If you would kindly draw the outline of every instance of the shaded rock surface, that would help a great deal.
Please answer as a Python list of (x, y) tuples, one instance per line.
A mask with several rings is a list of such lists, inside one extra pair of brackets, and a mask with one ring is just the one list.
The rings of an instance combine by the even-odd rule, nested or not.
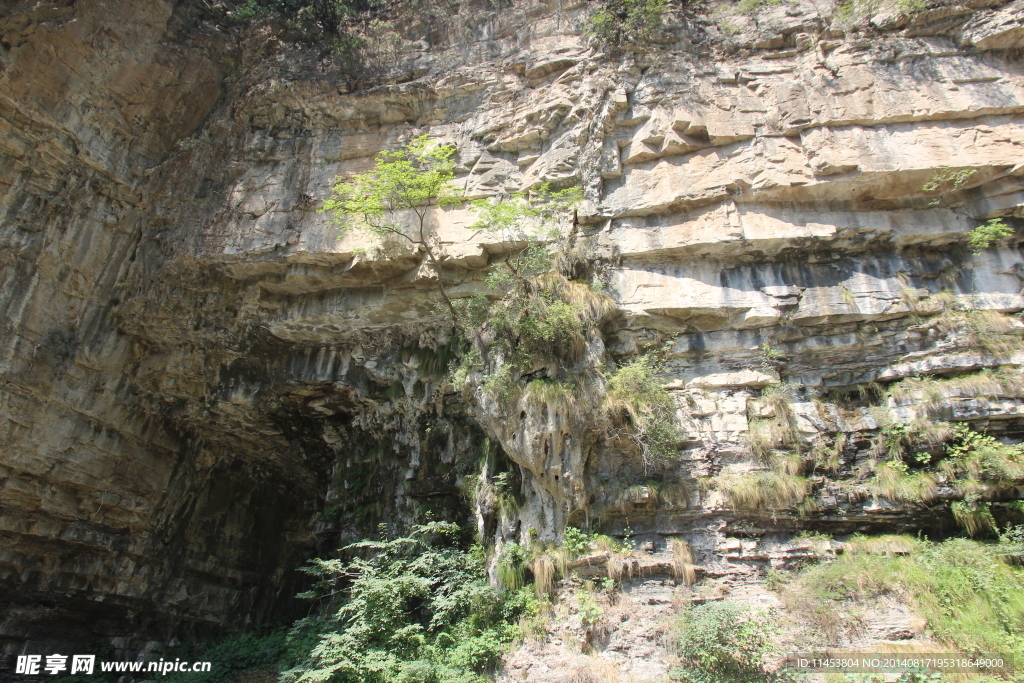
[[(671, 11), (652, 46), (605, 51), (587, 35), (589, 3), (462, 4), (437, 23), (402, 19), (397, 29), (404, 39), (392, 55), (375, 54), (377, 80), (360, 84), (315, 46), (289, 41), (280, 25), (219, 26), (192, 3), (79, 0), (72, 2), (8, 2), (0, 6), (0, 371), (0, 645), (6, 655), (101, 637), (128, 654), (296, 614), (297, 567), (384, 522), (397, 529), (429, 513), (470, 520), (472, 512), (459, 490), (487, 447), (497, 449), (496, 467), (514, 474), (526, 502), (514, 516), (477, 509), (484, 536), (496, 542), (556, 537), (567, 522), (635, 536), (663, 554), (669, 537), (686, 536), (706, 573), (743, 586), (790, 562), (789, 538), (798, 530), (952, 532), (953, 520), (943, 509), (897, 504), (819, 481), (818, 511), (802, 516), (792, 509), (738, 513), (721, 493), (700, 487), (703, 478), (758, 468), (745, 440), (763, 387), (790, 381), (797, 429), (805, 443), (846, 435), (839, 480), (868, 454), (879, 416), (855, 391), (871, 383), (1021, 365), (1022, 255), (1015, 237), (972, 255), (962, 234), (993, 217), (1019, 228), (1024, 214), (1024, 80), (1020, 2), (946, 3), (907, 17), (895, 11), (843, 18), (829, 3), (793, 2), (744, 15), (729, 3), (712, 3), (702, 15)], [(650, 478), (627, 443), (585, 431), (578, 409), (544, 405), (516, 426), (490, 405), (478, 385), (457, 394), (443, 378), (451, 332), (437, 310), (435, 275), (415, 252), (375, 247), (357, 233), (340, 237), (318, 209), (335, 177), (368, 169), (375, 154), (424, 132), (456, 146), (460, 183), (471, 197), (494, 196), (544, 183), (583, 186), (579, 241), (596, 257), (617, 313), (591, 352), (613, 364), (667, 346), (667, 377), (687, 439), (679, 462), (658, 475), (662, 492), (640, 491)], [(446, 252), (442, 276), (460, 296), (474, 292), (503, 247), (472, 231), (472, 212), (456, 208), (433, 211), (429, 225)], [(959, 394), (938, 401), (951, 418), (1017, 440), (1021, 397)], [(994, 312), (1002, 326), (983, 340), (950, 311)], [(924, 187), (950, 169), (964, 180)]]

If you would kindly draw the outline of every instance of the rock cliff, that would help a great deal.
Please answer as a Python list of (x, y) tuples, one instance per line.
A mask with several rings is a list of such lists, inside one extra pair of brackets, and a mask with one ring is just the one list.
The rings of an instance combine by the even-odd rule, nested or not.
[[(457, 3), (397, 18), (374, 41), (361, 73), (321, 44), (301, 42), (280, 23), (218, 24), (205, 2), (105, 0), (0, 3), (0, 258), (2, 455), (0, 459), (0, 640), (4, 653), (99, 638), (128, 653), (294, 614), (300, 564), (383, 523), (399, 528), (428, 514), (475, 521), (490, 543), (559, 536), (567, 522), (634, 536), (659, 555), (670, 537), (686, 537), (703, 572), (742, 587), (803, 556), (806, 547), (788, 541), (797, 530), (954, 532), (950, 486), (921, 503), (867, 489), (858, 470), (898, 424), (941, 417), (1017, 442), (1023, 430), (1024, 388), (1010, 380), (1024, 361), (1019, 237), (1010, 236), (974, 254), (964, 234), (994, 218), (1015, 229), (1024, 217), (1024, 2), (940, 0), (914, 12), (880, 2), (837, 7), (827, 0), (674, 7), (649, 43), (609, 50), (586, 33), (593, 6), (578, 0)], [(594, 427), (595, 406), (533, 403), (502, 411), (476, 381), (457, 392), (444, 377), (451, 351), (451, 326), (437, 311), (436, 275), (417, 252), (338, 233), (319, 208), (335, 179), (369, 169), (376, 154), (422, 133), (455, 146), (459, 186), (476, 199), (545, 184), (584, 188), (576, 232), (616, 308), (589, 352), (608, 369), (648, 351), (665, 349), (666, 376), (686, 438), (677, 463), (647, 472), (628, 443)], [(475, 292), (503, 247), (472, 231), (472, 211), (449, 207), (431, 212), (429, 226), (446, 255), (441, 276), (456, 297)], [(760, 449), (828, 453), (793, 500), (744, 507), (729, 481), (766, 468), (757, 456)], [(460, 489), (487, 451), (492, 470), (511, 473), (524, 503), (516, 513), (468, 504)], [(1012, 486), (991, 501), (997, 518), (1022, 491)], [(923, 386), (884, 391), (910, 377)]]

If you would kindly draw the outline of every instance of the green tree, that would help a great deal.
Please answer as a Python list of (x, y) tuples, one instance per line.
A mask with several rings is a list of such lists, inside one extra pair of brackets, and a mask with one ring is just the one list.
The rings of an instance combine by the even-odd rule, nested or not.
[(990, 219), (989, 221), (967, 232), (968, 242), (973, 252), (976, 256), (981, 253), (994, 243), (1013, 234), (1013, 229), (1008, 226), (1000, 219)]
[[(457, 303), (466, 328), (475, 332), (477, 347), (463, 358), (465, 362), (491, 368), (483, 380), (485, 389), (507, 402), (519, 388), (519, 380), (540, 360), (558, 360), (571, 364), (583, 356), (587, 334), (611, 309), (609, 297), (594, 290), (588, 283), (566, 277), (573, 263), (587, 260), (588, 256), (573, 248), (575, 211), (582, 198), (581, 190), (575, 187), (554, 191), (542, 185), (529, 193), (521, 193), (503, 199), (478, 202), (474, 204), (480, 218), (475, 227), (496, 241), (503, 256), (486, 278), (487, 290)], [(463, 368), (456, 372), (456, 377), (465, 377)]]
[(444, 285), (440, 259), (443, 255), (436, 238), (427, 229), (427, 218), (432, 206), (444, 207), (458, 205), (465, 201), (463, 192), (450, 182), (454, 177), (454, 147), (440, 144), (423, 135), (415, 138), (400, 149), (378, 153), (374, 169), (349, 179), (339, 179), (332, 189), (331, 197), (325, 201), (322, 210), (332, 213), (342, 234), (351, 229), (367, 232), (381, 239), (393, 238), (406, 240), (425, 254), (437, 278), (437, 288), (455, 324), (459, 326), (459, 315)]
[(671, 461), (677, 457), (679, 445), (684, 435), (675, 420), (675, 404), (669, 391), (664, 388), (660, 376), (664, 362), (651, 354), (645, 354), (624, 365), (610, 378), (607, 405), (612, 416), (617, 422), (630, 424), (631, 437), (639, 452), (646, 470), (654, 466)]
[(606, 0), (603, 5), (594, 15), (591, 20), (591, 31), (598, 40), (613, 47), (626, 43), (648, 42), (653, 36), (655, 30), (661, 25), (664, 12), (667, 4), (667, 0)]
[(310, 630), (316, 631), (316, 642), (303, 663), (282, 675), (282, 682), (307, 683), (330, 681), (334, 683), (411, 683), (415, 681), (443, 681), (451, 683), (483, 683), (483, 673), (495, 666), (507, 643), (519, 638), (518, 617), (535, 609), (526, 591), (502, 594), (488, 586), (481, 549), (464, 550), (457, 544), (462, 531), (453, 523), (433, 522), (415, 527), (408, 537), (378, 541), (364, 540), (346, 547), (343, 551), (363, 555), (351, 561), (315, 559), (305, 571), (320, 579), (315, 589), (303, 596), (326, 599), (330, 606), (320, 618), (302, 620), (293, 630), (293, 639), (307, 638)]

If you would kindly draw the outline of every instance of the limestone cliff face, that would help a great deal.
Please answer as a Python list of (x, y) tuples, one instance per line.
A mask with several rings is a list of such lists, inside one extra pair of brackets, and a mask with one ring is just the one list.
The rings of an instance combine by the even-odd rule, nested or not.
[[(909, 16), (880, 6), (843, 15), (827, 2), (793, 2), (742, 15), (729, 3), (670, 13), (652, 45), (605, 52), (585, 33), (592, 5), (574, 1), (462, 5), (403, 19), (374, 45), (371, 78), (355, 78), (321, 47), (293, 41), (283, 25), (219, 26), (197, 2), (66, 1), (0, 4), (0, 277), (3, 449), (0, 458), (0, 641), (6, 654), (47, 643), (105, 638), (127, 651), (290, 614), (298, 565), (382, 522), (398, 527), (431, 512), (468, 520), (472, 513), (458, 490), (485, 451), (522, 486), (525, 505), (512, 517), (476, 508), (482, 532), (498, 543), (535, 533), (554, 538), (567, 522), (599, 524), (616, 534), (628, 527), (661, 550), (665, 535), (686, 534), (706, 567), (722, 576), (751, 577), (789, 551), (767, 548), (801, 527), (843, 531), (952, 527), (947, 513), (855, 496), (830, 478), (815, 484), (816, 512), (735, 513), (721, 493), (700, 488), (699, 479), (756, 467), (744, 439), (751, 419), (771, 416), (755, 398), (766, 384), (795, 383), (792, 408), (802, 441), (843, 439), (839, 481), (866, 455), (880, 418), (855, 391), (873, 381), (1019, 365), (1024, 358), (1016, 343), (981, 343), (968, 327), (941, 323), (943, 307), (1010, 313), (1021, 311), (1021, 254), (1014, 238), (975, 255), (963, 246), (963, 233), (994, 217), (1019, 228), (1024, 204), (1024, 3), (942, 2)], [(594, 254), (617, 311), (589, 352), (609, 364), (668, 344), (668, 377), (688, 439), (679, 464), (658, 476), (679, 495), (658, 499), (629, 445), (608, 438), (577, 408), (533, 405), (502, 413), (474, 382), (458, 393), (442, 379), (451, 333), (436, 312), (435, 276), (417, 253), (372, 248), (357, 234), (340, 239), (318, 208), (335, 176), (369, 169), (375, 154), (422, 132), (456, 145), (460, 183), (476, 198), (550, 182), (584, 187), (578, 239)], [(471, 212), (452, 208), (431, 214), (454, 293), (474, 292), (501, 247), (470, 231)], [(1013, 438), (1020, 434), (1021, 397), (947, 396), (946, 415)], [(1000, 316), (1000, 341), (1024, 334), (1017, 318)], [(917, 415), (910, 399), (888, 409), (905, 420)]]

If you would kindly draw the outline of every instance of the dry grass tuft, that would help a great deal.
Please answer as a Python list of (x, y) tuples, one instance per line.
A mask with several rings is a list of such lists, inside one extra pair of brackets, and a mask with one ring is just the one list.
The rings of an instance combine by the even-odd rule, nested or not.
[(1024, 372), (1014, 369), (993, 370), (987, 369), (975, 373), (949, 378), (914, 377), (905, 379), (892, 385), (886, 394), (898, 404), (919, 404), (931, 413), (948, 404), (951, 400), (978, 397), (1001, 398), (1024, 398)]
[(764, 462), (768, 462), (774, 449), (788, 448), (799, 451), (803, 444), (796, 426), (796, 416), (792, 407), (792, 387), (780, 384), (766, 387), (757, 402), (761, 409), (771, 417), (751, 419), (744, 439), (753, 454)]
[(673, 558), (672, 568), (674, 577), (688, 586), (693, 585), (696, 580), (696, 576), (695, 567), (691, 550), (687, 541), (682, 538), (672, 538), (669, 543)]
[(919, 472), (909, 473), (890, 461), (879, 465), (874, 478), (870, 483), (870, 487), (873, 494), (895, 502), (899, 501), (917, 503), (926, 503), (935, 499), (938, 485), (936, 476), (928, 472)]
[(790, 508), (804, 501), (811, 489), (811, 483), (804, 477), (769, 471), (770, 472), (757, 472), (741, 475), (723, 475), (715, 478), (714, 483), (717, 489), (723, 492), (729, 499), (735, 510), (748, 510), (767, 509), (776, 510)]
[(841, 457), (847, 442), (847, 434), (838, 431), (830, 445), (823, 437), (816, 440), (809, 455), (809, 459), (813, 466), (831, 474), (839, 473), (842, 464)]
[(566, 382), (538, 379), (532, 381), (527, 385), (525, 395), (527, 404), (535, 407), (540, 406), (563, 408), (571, 410), (578, 408), (578, 401), (574, 386)]
[(577, 664), (568, 683), (619, 683), (621, 673), (617, 665), (612, 662), (593, 656), (588, 656), (584, 661)]
[(538, 595), (548, 595), (553, 592), (556, 575), (554, 561), (548, 555), (544, 554), (534, 558), (531, 564), (531, 570), (534, 576), (535, 587)]

